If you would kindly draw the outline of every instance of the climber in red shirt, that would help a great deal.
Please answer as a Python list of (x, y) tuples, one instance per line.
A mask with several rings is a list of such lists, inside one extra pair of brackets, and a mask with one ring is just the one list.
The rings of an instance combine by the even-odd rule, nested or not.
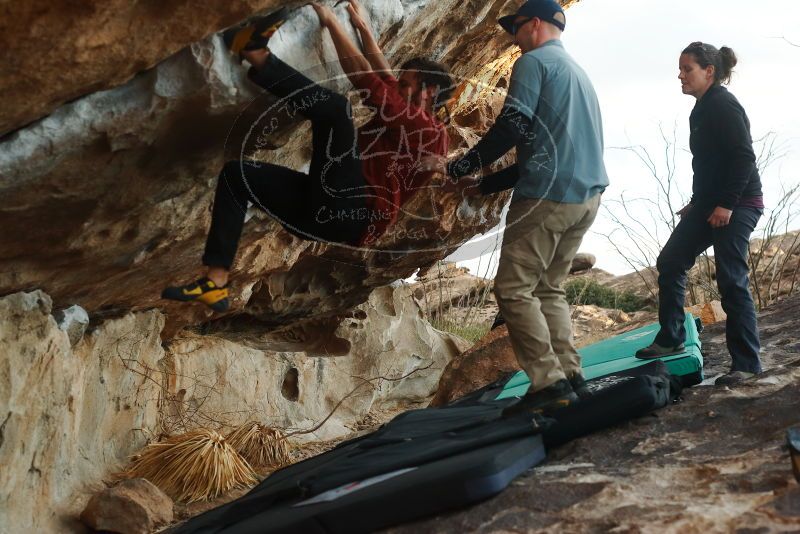
[(202, 261), (208, 269), (205, 277), (187, 285), (165, 288), (161, 298), (183, 301), (199, 300), (220, 313), (229, 307), (227, 282), (244, 223), (248, 201), (276, 218), (287, 230), (306, 239), (368, 247), (396, 221), (402, 206), (416, 191), (430, 183), (432, 174), (421, 170), (419, 163), (421, 156), (446, 155), (449, 143), (445, 125), (446, 105), (454, 86), (445, 66), (423, 58), (415, 58), (403, 64), (399, 77), (393, 75), (368, 26), (365, 12), (356, 0), (349, 0), (347, 8), (353, 25), (361, 36), (363, 53), (349, 37), (329, 7), (312, 2), (322, 27), (328, 29), (344, 72), (359, 92), (363, 103), (375, 113), (365, 125), (355, 129), (349, 100), (344, 96), (318, 85), (276, 57), (267, 47), (267, 40), (284, 21), (286, 9), (273, 15), (254, 32), (252, 26), (234, 36), (230, 48), (252, 65), (248, 74), (251, 80), (279, 98), (290, 113), (298, 113), (312, 122), (312, 155), (308, 173), (253, 160), (229, 161), (219, 175), (213, 208), (211, 224)]

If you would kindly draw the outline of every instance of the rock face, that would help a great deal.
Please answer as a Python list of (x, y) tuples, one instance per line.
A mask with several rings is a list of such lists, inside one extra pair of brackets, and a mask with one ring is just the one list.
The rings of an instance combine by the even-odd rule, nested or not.
[[(758, 315), (766, 373), (733, 388), (698, 386), (684, 391), (683, 401), (644, 418), (573, 441), (548, 453), (548, 462), (521, 476), (500, 495), (475, 507), (389, 530), (394, 533), (533, 531), (554, 532), (789, 532), (800, 528), (800, 487), (794, 479), (785, 442), (786, 429), (800, 424), (797, 400), (800, 396), (800, 299), (796, 296), (774, 305)], [(706, 376), (712, 377), (727, 370), (731, 360), (724, 348), (724, 325), (712, 325), (700, 334), (704, 349)]]
[(156, 311), (128, 315), (106, 323), (89, 334), (72, 350), (67, 333), (59, 329), (51, 313), (51, 300), (46, 294), (37, 291), (30, 293), (18, 293), (0, 299), (0, 352), (3, 356), (0, 372), (0, 412), (2, 419), (0, 437), (0, 494), (4, 495), (0, 513), (0, 524), (14, 526), (16, 531), (63, 531), (69, 523), (66, 518), (80, 509), (80, 497), (72, 492), (86, 484), (96, 484), (147, 442), (147, 431), (157, 427), (160, 383), (152, 371), (164, 356), (158, 335), (163, 325), (163, 317)]
[(320, 343), (316, 338), (320, 330), (313, 323), (260, 336), (248, 331), (220, 330), (204, 336), (186, 333), (170, 342), (163, 365), (169, 370), (171, 399), (164, 421), (170, 428), (181, 429), (187, 426), (186, 419), (199, 423), (223, 422), (232, 426), (254, 419), (269, 425), (295, 432), (313, 428), (333, 410), (339, 401), (346, 400), (323, 426), (311, 433), (295, 436), (300, 440), (332, 439), (349, 433), (353, 424), (373, 409), (379, 410), (415, 405), (428, 399), (435, 392), (440, 374), (450, 360), (467, 348), (465, 342), (454, 336), (437, 331), (421, 318), (420, 308), (412, 301), (408, 287), (380, 288), (349, 318), (342, 321), (331, 337)]
[(93, 530), (113, 532), (121, 534), (149, 534), (159, 527), (170, 523), (173, 519), (173, 501), (157, 487), (145, 479), (135, 479), (125, 480), (93, 496), (80, 516), (82, 522)]
[(1, 69), (4, 74), (0, 87), (0, 97), (6, 104), (0, 112), (0, 135), (46, 115), (65, 102), (90, 93), (120, 85), (134, 76), (191, 43), (198, 41), (218, 30), (234, 24), (256, 11), (280, 4), (274, 0), (247, 0), (243, 2), (207, 2), (200, 6), (177, 0), (161, 2), (90, 1), (80, 3), (35, 1), (5, 6), (0, 26), (3, 49), (11, 52), (3, 56)]
[[(168, 1), (162, 6), (104, 4), (69, 16), (74, 7), (57, 4), (43, 15), (29, 6), (14, 18), (14, 27), (35, 37), (17, 38), (9, 31), (5, 57), (20, 69), (43, 54), (29, 54), (27, 46), (40, 51), (39, 35), (52, 47), (50, 20), (58, 20), (71, 62), (58, 57), (59, 68), (42, 65), (10, 77), (6, 91), (28, 103), (24, 106), (7, 105), (7, 125), (19, 125), (48, 111), (59, 101), (74, 99), (41, 118), (0, 139), (1, 248), (0, 295), (37, 287), (51, 295), (57, 307), (78, 304), (96, 318), (159, 306), (167, 312), (166, 340), (184, 326), (209, 319), (203, 308), (174, 306), (158, 299), (162, 286), (197, 277), (216, 176), (224, 160), (241, 155), (229, 134), (241, 112), (258, 92), (226, 52), (218, 35), (210, 35), (258, 9), (272, 9), (277, 3), (251, 1), (234, 7), (209, 4), (198, 10)], [(250, 219), (242, 239), (233, 281), (237, 294), (232, 313), (244, 312), (262, 321), (265, 330), (289, 324), (299, 319), (346, 313), (367, 298), (371, 289), (401, 279), (447, 255), (468, 238), (492, 227), (499, 219), (507, 194), (473, 201), (424, 189), (410, 202), (393, 235), (377, 243), (377, 251), (357, 251), (296, 239), (265, 214)], [(483, 67), (500, 56), (507, 72), (512, 62), (504, 56), (510, 42), (496, 23), (497, 13), (508, 8), (504, 2), (461, 4), (457, 11), (441, 3), (392, 0), (365, 1), (388, 56), (397, 64), (418, 54), (449, 62), (456, 77), (488, 76)], [(333, 78), (341, 71), (329, 62), (336, 57), (328, 37), (321, 33), (310, 6), (296, 10), (270, 43), (273, 53), (299, 69), (321, 64), (313, 73), (317, 80)], [(466, 81), (460, 88), (453, 124), (453, 149), (468, 146), (491, 120), (491, 107), (480, 107), (497, 99), (492, 89), (503, 81), (494, 74), (491, 87), (476, 91)], [(300, 169), (307, 162), (309, 145), (301, 124), (282, 149), (258, 157)], [(64, 73), (56, 83), (41, 84), (31, 73)], [(128, 28), (137, 28), (133, 43), (123, 37)], [(341, 80), (329, 83), (340, 89), (346, 86)], [(30, 84), (41, 86), (38, 91), (24, 90)], [(344, 5), (336, 11), (344, 19)]]
[[(85, 492), (125, 464), (129, 456), (160, 435), (200, 427), (224, 428), (255, 420), (292, 431), (310, 431), (293, 437), (296, 441), (335, 438), (351, 432), (354, 425), (371, 411), (418, 405), (434, 393), (442, 368), (465, 347), (462, 340), (438, 331), (425, 322), (407, 287), (378, 289), (349, 318), (333, 329), (334, 336), (319, 343), (320, 328), (285, 330), (271, 336), (258, 336), (246, 331), (221, 330), (207, 335), (185, 332), (164, 349), (159, 338), (165, 319), (157, 310), (133, 313), (103, 323), (86, 334), (73, 348), (51, 314), (51, 299), (41, 291), (14, 294), (0, 299), (0, 415), (0, 525), (14, 525), (16, 531), (63, 531), (71, 526), (69, 518), (81, 511), (86, 499)], [(326, 356), (326, 347), (335, 347), (337, 356)], [(332, 417), (318, 426), (333, 411)]]

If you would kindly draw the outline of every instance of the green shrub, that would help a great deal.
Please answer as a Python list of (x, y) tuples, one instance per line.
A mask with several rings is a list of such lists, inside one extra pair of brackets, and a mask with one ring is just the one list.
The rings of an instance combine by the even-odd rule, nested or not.
[(602, 285), (592, 279), (573, 279), (564, 284), (567, 301), (573, 305), (580, 305), (589, 304), (612, 309), (618, 309), (627, 312), (642, 310), (646, 304), (644, 300), (633, 293), (629, 291), (620, 292)]

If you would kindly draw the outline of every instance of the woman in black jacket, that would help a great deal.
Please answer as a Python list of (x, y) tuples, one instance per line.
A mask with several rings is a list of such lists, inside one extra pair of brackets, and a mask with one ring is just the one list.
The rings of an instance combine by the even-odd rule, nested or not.
[(659, 319), (661, 328), (653, 344), (637, 352), (637, 358), (648, 359), (679, 353), (685, 349), (684, 309), (687, 272), (694, 264), (697, 256), (712, 244), (714, 248), (717, 284), (720, 291), (723, 308), (727, 314), (726, 331), (727, 346), (732, 358), (731, 371), (717, 380), (716, 384), (729, 385), (761, 372), (760, 344), (753, 301), (749, 290), (748, 263), (749, 239), (764, 209), (760, 178), (752, 145), (749, 120), (738, 100), (721, 84), (728, 83), (737, 60), (733, 50), (727, 47), (718, 48), (702, 42), (693, 42), (682, 53), (678, 62), (683, 93), (698, 99), (690, 116), (690, 148), (693, 155), (693, 194), (689, 204), (676, 213), (682, 217), (657, 259), (659, 291)]

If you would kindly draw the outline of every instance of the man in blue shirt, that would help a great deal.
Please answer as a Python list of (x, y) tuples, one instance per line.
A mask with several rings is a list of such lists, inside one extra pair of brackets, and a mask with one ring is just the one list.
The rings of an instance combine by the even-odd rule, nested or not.
[[(594, 220), (600, 204), (600, 195), (608, 184), (603, 158), (603, 137), (601, 115), (595, 92), (585, 72), (566, 52), (560, 40), (566, 21), (562, 7), (555, 0), (528, 0), (516, 13), (500, 18), (499, 24), (513, 36), (523, 53), (514, 65), (503, 110), (485, 136), (463, 158), (448, 162), (432, 157), (423, 163), (450, 176), (461, 190), (474, 185), (481, 194), (489, 194), (514, 187), (514, 193), (508, 214), (494, 290), (518, 361), (531, 380), (531, 388), (513, 411), (548, 412), (568, 405), (588, 394), (582, 374), (580, 358), (573, 344), (570, 311), (561, 287), (584, 235)], [(501, 157), (515, 146), (518, 163), (481, 179), (461, 178), (476, 173)]]

